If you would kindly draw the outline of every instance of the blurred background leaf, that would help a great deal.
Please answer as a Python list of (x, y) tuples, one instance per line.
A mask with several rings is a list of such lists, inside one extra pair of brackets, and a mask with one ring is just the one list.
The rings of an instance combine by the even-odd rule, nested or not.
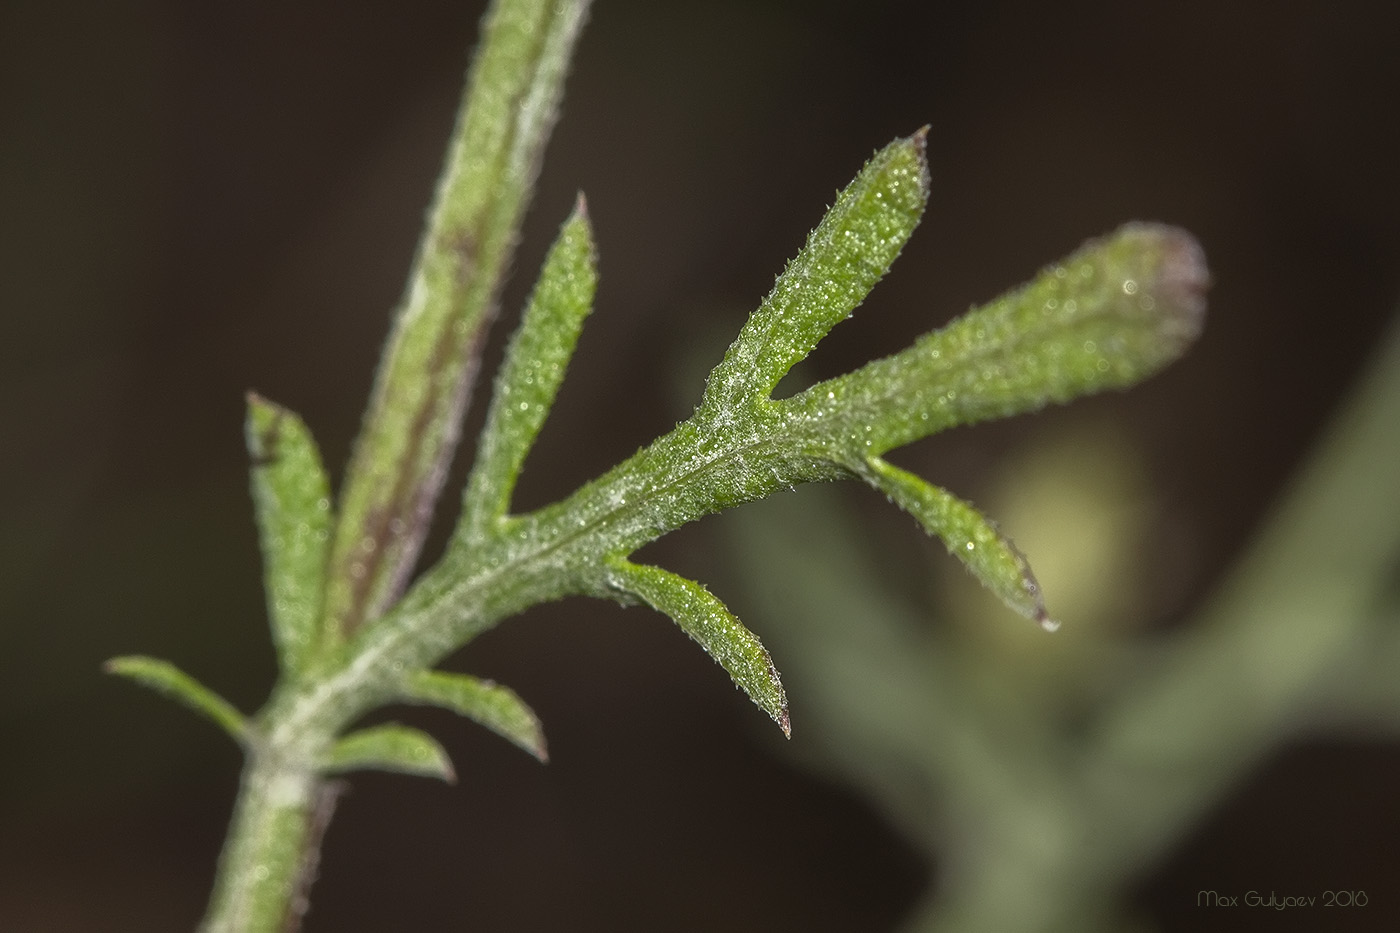
[[(853, 169), (883, 142), (927, 123), (934, 189), (923, 225), (867, 307), (813, 354), (808, 379), (843, 373), (1011, 286), (1085, 239), (1133, 217), (1179, 223), (1202, 238), (1215, 279), (1206, 336), (1182, 363), (1133, 392), (921, 442), (895, 461), (991, 510), (1022, 486), (1013, 472), (1085, 434), (1104, 437), (1126, 466), (1094, 527), (1138, 542), (1116, 557), (1150, 578), (1097, 611), (1155, 631), (1185, 617), (1241, 550), (1376, 340), (1400, 293), (1400, 131), (1384, 115), (1400, 81), (1394, 5), (949, 3), (731, 2), (693, 6), (612, 0), (595, 5), (516, 268), (535, 270), (579, 189), (586, 191), (602, 258), (598, 308), (519, 489), (520, 507), (540, 505), (596, 475), (690, 413), (704, 370), (671, 392), (679, 361), (737, 328)], [(6, 4), (0, 8), (0, 515), (0, 735), (10, 751), (0, 790), (0, 925), (22, 930), (189, 930), (202, 911), (237, 779), (238, 749), (194, 716), (100, 674), (102, 659), (135, 649), (170, 658), (244, 710), (259, 706), (273, 677), (240, 431), (244, 390), (259, 390), (298, 411), (315, 432), (333, 476), (342, 471), (437, 174), (481, 5), (414, 0), (401, 4)], [(394, 711), (440, 738), (464, 772), (456, 789), (359, 775), (330, 836), (307, 931), (428, 928), (712, 931), (738, 902), (751, 929), (893, 930), (931, 877), (925, 857), (856, 789), (792, 764), (804, 747), (804, 690), (793, 682), (791, 748), (674, 628), (602, 603), (574, 600), (541, 608), (477, 641), (457, 665), (520, 690), (550, 729), (548, 769), (444, 710)], [(1283, 747), (1179, 842), (1130, 897), (1140, 916), (1167, 929), (1201, 928), (1194, 893), (1204, 885), (1373, 887), (1400, 874), (1399, 750), (1336, 735)], [(924, 606), (951, 562), (880, 497), (850, 486), (840, 496), (870, 540), (896, 543), (871, 571), (893, 597)], [(775, 628), (720, 575), (722, 516), (685, 530), (639, 557), (706, 580), (765, 641)], [(516, 274), (486, 364), (489, 373), (534, 276)], [(1013, 616), (1029, 644), (1072, 670), (1087, 663)], [(1021, 537), (1067, 635), (1043, 545)], [(1352, 921), (1394, 929), (1400, 908), (1374, 901)], [(734, 847), (738, 837), (768, 840), (762, 851)]]

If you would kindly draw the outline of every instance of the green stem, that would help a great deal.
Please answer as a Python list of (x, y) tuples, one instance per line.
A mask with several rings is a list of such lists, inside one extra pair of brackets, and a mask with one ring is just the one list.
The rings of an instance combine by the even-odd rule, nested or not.
[[(492, 319), (547, 140), (556, 117), (568, 64), (590, 0), (496, 0), (486, 17), (443, 175), (402, 307), (383, 357), (365, 423), (346, 477), (328, 565), (326, 601), (318, 632), (320, 654), (331, 657), (348, 635), (385, 611), (397, 598), (415, 562), (458, 437), (485, 330)], [(326, 700), (347, 679), (342, 676), (315, 686), (280, 684), (248, 740), (249, 756), (202, 933), (292, 933), (297, 929), (336, 792), (317, 770), (337, 733), (372, 703), (337, 705)], [(385, 697), (389, 686), (381, 673), (353, 691), (357, 700)]]
[(568, 64), (590, 0), (498, 0), (484, 21), (482, 44), (474, 62), (449, 154), (403, 304), (383, 357), (368, 412), (347, 473), (331, 555), (321, 636), (334, 645), (383, 613), (397, 599), (415, 563), (458, 439), (485, 332), (494, 316), (544, 149), (557, 114)]
[(230, 828), (229, 839), (220, 858), (218, 876), (208, 912), (199, 933), (240, 933), (293, 931), (298, 928), (319, 843), (315, 825), (329, 820), (328, 812), (318, 821), (318, 810), (325, 811), (334, 794), (319, 780), (309, 762), (290, 760), (266, 748), (251, 752), (242, 777), (239, 798)]

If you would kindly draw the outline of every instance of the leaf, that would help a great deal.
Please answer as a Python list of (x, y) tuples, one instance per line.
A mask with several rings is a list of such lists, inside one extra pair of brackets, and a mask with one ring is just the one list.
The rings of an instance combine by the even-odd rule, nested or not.
[(848, 268), (838, 268), (844, 219), (859, 222), (856, 189), (880, 192), (883, 158), (906, 162), (889, 195), (922, 197), (923, 163), (918, 138), (898, 142), (877, 157), (832, 211), (830, 232), (815, 235), (715, 370), (694, 416), (563, 500), (511, 519), (508, 532), (470, 539), (458, 535), (439, 565), (424, 575), (385, 621), (356, 640), (350, 672), (376, 672), (386, 696), (399, 694), (401, 672), (429, 666), (500, 621), (537, 603), (575, 594), (638, 599), (670, 616), (728, 671), (737, 684), (787, 730), (787, 705), (780, 680), (762, 643), (701, 585), (657, 568), (631, 564), (623, 557), (692, 520), (800, 483), (864, 477), (884, 489), (937, 533), (975, 547), (970, 567), (1014, 606), (1046, 623), (1023, 562), (985, 517), (936, 487), (872, 464), (884, 452), (953, 425), (1030, 410), (1080, 394), (1124, 386), (1155, 372), (1185, 350), (1201, 328), (1207, 275), (1199, 248), (1188, 234), (1167, 226), (1136, 224), (1090, 244), (1030, 284), (919, 339), (907, 350), (780, 401), (761, 396), (852, 307), (889, 265), (916, 211), (891, 212), (890, 237), (875, 243), (869, 264), (852, 252)]
[(758, 637), (741, 623), (721, 602), (698, 583), (657, 567), (634, 564), (619, 557), (606, 561), (609, 585), (615, 590), (632, 595), (668, 616), (728, 672), (735, 683), (790, 736), (790, 720), (786, 697), (777, 671)]
[(151, 657), (134, 655), (111, 658), (103, 666), (105, 671), (130, 679), (169, 697), (213, 721), (241, 745), (247, 744), (250, 732), (248, 721), (233, 705), (169, 662)]
[(910, 137), (898, 139), (874, 155), (859, 174), (841, 194), (749, 320), (709, 378), (703, 404), (721, 409), (751, 398), (768, 396), (791, 367), (806, 357), (831, 328), (849, 316), (888, 269), (919, 222), (928, 194), (929, 180), (924, 155), (926, 129)]
[(510, 689), (490, 681), (466, 675), (439, 671), (419, 671), (407, 679), (401, 697), (404, 701), (443, 707), (473, 720), (512, 742), (542, 762), (547, 762), (548, 754), (541, 724), (535, 713)]
[(270, 622), (282, 669), (294, 677), (303, 673), (317, 645), (316, 631), (324, 601), (326, 564), (333, 518), (329, 481), (312, 435), (296, 414), (249, 392), (246, 438), (252, 463), (251, 484), (264, 564), (264, 581)]
[(420, 730), (394, 723), (389, 723), (352, 732), (337, 740), (324, 760), (323, 771), (334, 773), (363, 769), (379, 770), (438, 778), (448, 783), (455, 783), (456, 775), (447, 753), (435, 739)]
[(1055, 631), (1060, 625), (1046, 611), (1041, 590), (1024, 556), (990, 521), (971, 505), (948, 492), (873, 456), (861, 476), (917, 519), (928, 533), (941, 539), (951, 554), (1011, 609), (1035, 621), (1048, 631)]
[(464, 498), (463, 518), (458, 532), (471, 537), (486, 531), (489, 524), (505, 516), (519, 473), (552, 405), (592, 305), (597, 280), (595, 251), (584, 199), (580, 195), (573, 213), (563, 226), (546, 259), (519, 328), (506, 351), (479, 444), (478, 454)]
[(835, 450), (853, 470), (865, 459), (954, 426), (1023, 413), (1106, 389), (1124, 388), (1150, 376), (1180, 356), (1201, 331), (1209, 277), (1199, 245), (1186, 231), (1164, 225), (1135, 223), (1089, 243), (1024, 286), (918, 339), (911, 347), (844, 376), (822, 382), (783, 403), (792, 425), (818, 445)]

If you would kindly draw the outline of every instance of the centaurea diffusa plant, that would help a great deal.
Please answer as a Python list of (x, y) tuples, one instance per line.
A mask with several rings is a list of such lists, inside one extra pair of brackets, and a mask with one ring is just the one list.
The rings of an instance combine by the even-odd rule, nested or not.
[(510, 512), (515, 483), (560, 386), (596, 288), (595, 247), (582, 196), (550, 251), (499, 372), (452, 539), (439, 562), (413, 580), (416, 562), (454, 450), (479, 358), (560, 100), (567, 64), (587, 11), (588, 0), (499, 0), (489, 14), (431, 216), (344, 481), (335, 499), (311, 434), (295, 413), (250, 393), (246, 428), (269, 611), (281, 674), (264, 709), (249, 717), (167, 662), (136, 656), (113, 659), (108, 669), (169, 693), (222, 725), (247, 752), (241, 790), (204, 931), (226, 933), (294, 929), (304, 908), (323, 830), (334, 807), (336, 775), (365, 767), (453, 779), (447, 755), (430, 735), (398, 724), (353, 728), (364, 715), (396, 702), (439, 705), (470, 717), (544, 760), (545, 745), (538, 718), (514, 692), (487, 680), (433, 669), (437, 663), (501, 621), (541, 602), (579, 594), (650, 605), (676, 621), (787, 734), (788, 704), (777, 670), (760, 640), (700, 583), (630, 558), (640, 547), (697, 518), (803, 482), (861, 479), (910, 513), (1010, 607), (1047, 628), (1055, 627), (1024, 557), (971, 505), (882, 459), (888, 451), (952, 426), (1016, 414), (1144, 379), (1179, 356), (1201, 329), (1207, 276), (1201, 252), (1189, 234), (1162, 225), (1132, 224), (1085, 246), (1023, 287), (918, 339), (903, 351), (779, 400), (772, 397), (778, 382), (854, 309), (890, 267), (920, 219), (930, 189), (921, 130), (878, 151), (839, 196), (711, 373), (692, 417), (562, 501), (522, 515)]

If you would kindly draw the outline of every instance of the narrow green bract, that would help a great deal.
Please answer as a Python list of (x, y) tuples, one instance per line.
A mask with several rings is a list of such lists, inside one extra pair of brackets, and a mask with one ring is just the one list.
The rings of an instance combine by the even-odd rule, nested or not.
[(749, 319), (719, 365), (710, 373), (703, 404), (718, 407), (733, 406), (747, 398), (767, 397), (786, 373), (809, 354), (835, 325), (850, 315), (887, 271), (920, 220), (928, 195), (929, 178), (924, 155), (926, 129), (908, 138), (897, 140), (876, 154), (837, 199), (795, 259), (790, 262), (767, 297)]
[(107, 672), (133, 680), (170, 697), (211, 720), (241, 744), (246, 744), (250, 734), (247, 720), (233, 705), (169, 662), (151, 657), (134, 655), (112, 658), (105, 663), (104, 668)]
[(500, 369), (474, 467), (467, 486), (457, 534), (476, 539), (507, 514), (512, 493), (526, 457), (554, 401), (592, 303), (597, 280), (595, 250), (583, 199), (580, 195), (574, 214), (566, 221), (546, 259), (538, 281)]
[(541, 722), (531, 708), (512, 690), (496, 683), (467, 675), (438, 671), (418, 671), (405, 680), (399, 699), (405, 702), (439, 706), (469, 718), (505, 738), (543, 762), (549, 760)]
[(299, 416), (249, 392), (246, 440), (252, 463), (251, 484), (264, 565), (264, 580), (269, 618), (281, 668), (291, 677), (302, 676), (317, 643), (317, 628), (324, 600), (326, 564), (333, 517), (329, 484), (316, 444)]
[(657, 567), (634, 564), (619, 558), (608, 560), (608, 583), (622, 598), (635, 597), (668, 616), (728, 672), (735, 683), (789, 735), (791, 730), (786, 697), (778, 674), (767, 651), (758, 638), (737, 619), (721, 602), (698, 583)]
[(989, 520), (970, 504), (931, 484), (876, 457), (868, 458), (862, 477), (918, 520), (928, 533), (941, 539), (953, 556), (1009, 607), (1051, 631), (1058, 629), (1058, 623), (1049, 617), (1037, 582), (1024, 556)]
[(335, 743), (325, 758), (322, 770), (327, 773), (337, 773), (365, 769), (380, 770), (438, 778), (448, 783), (455, 783), (456, 776), (447, 753), (435, 739), (420, 730), (398, 724), (391, 723), (350, 732)]

